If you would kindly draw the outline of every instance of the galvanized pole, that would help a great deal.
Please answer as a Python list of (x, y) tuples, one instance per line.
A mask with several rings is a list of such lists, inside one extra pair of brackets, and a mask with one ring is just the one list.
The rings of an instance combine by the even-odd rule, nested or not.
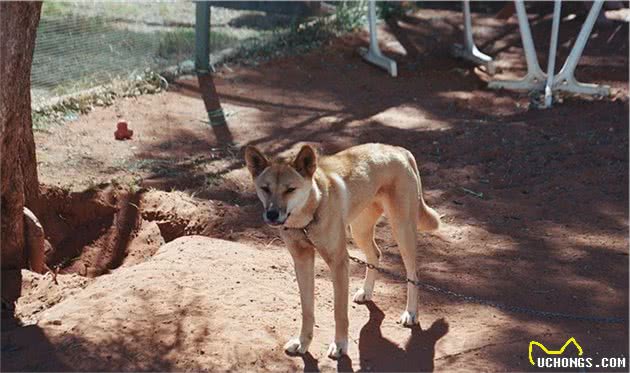
[(227, 146), (233, 144), (233, 139), (226, 122), (226, 120), (212, 76), (213, 69), (210, 64), (210, 42), (209, 38), (210, 32), (210, 2), (206, 1), (196, 1), (196, 13), (195, 36), (196, 45), (195, 52), (195, 67), (197, 75), (200, 93), (208, 114), (208, 121), (213, 130), (218, 143)]
[(545, 88), (544, 108), (550, 108), (553, 100), (553, 87), (555, 72), (555, 64), (557, 48), (559, 28), (561, 13), (561, 0), (555, 0), (554, 4), (554, 8), (550, 43), (548, 56), (547, 77)]
[(206, 1), (196, 1), (196, 13), (195, 36), (196, 45), (195, 48), (195, 68), (198, 74), (206, 74), (210, 72), (210, 62), (209, 58), (210, 52), (209, 36), (210, 30), (210, 3)]

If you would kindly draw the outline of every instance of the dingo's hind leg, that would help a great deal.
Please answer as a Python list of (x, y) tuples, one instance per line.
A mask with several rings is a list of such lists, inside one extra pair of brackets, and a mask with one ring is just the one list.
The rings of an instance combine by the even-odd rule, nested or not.
[[(399, 250), (404, 263), (407, 278), (413, 280), (417, 280), (416, 265), (417, 224), (419, 203), (417, 196), (415, 181), (407, 184), (398, 182), (396, 190), (392, 191), (385, 201), (385, 211), (389, 221), (394, 237), (398, 244)], [(401, 318), (401, 323), (405, 326), (411, 326), (417, 323), (418, 295), (418, 288), (414, 285), (408, 282), (407, 287), (407, 302), (406, 309)]]
[[(375, 225), (383, 212), (381, 205), (375, 202), (368, 207), (351, 223), (352, 237), (355, 243), (365, 254), (367, 262), (375, 266), (379, 266), (379, 260), (381, 253), (374, 239), (374, 233)], [(371, 300), (373, 292), (376, 275), (376, 271), (373, 269), (366, 268), (366, 274), (363, 286), (354, 295), (353, 301), (357, 303), (363, 303)]]

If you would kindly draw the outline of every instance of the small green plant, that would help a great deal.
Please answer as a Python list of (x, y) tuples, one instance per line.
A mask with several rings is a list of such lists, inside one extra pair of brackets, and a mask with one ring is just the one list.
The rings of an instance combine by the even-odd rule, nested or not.
[(365, 24), (367, 1), (342, 1), (337, 3), (335, 15), (335, 19), (338, 30), (337, 32), (348, 32), (353, 31)]
[(380, 18), (387, 20), (387, 19), (399, 17), (405, 14), (405, 10), (403, 4), (400, 2), (382, 1), (377, 3), (379, 14)]
[(250, 39), (245, 41), (234, 55), (230, 56), (225, 62), (232, 61), (240, 62), (248, 61), (256, 63), (257, 59), (266, 59), (278, 56), (305, 52), (314, 48), (333, 37), (355, 30), (364, 24), (366, 9), (366, 1), (343, 1), (336, 4), (336, 9), (334, 14), (305, 21), (298, 24), (293, 24), (289, 29), (273, 31), (270, 37)]
[(32, 111), (32, 127), (34, 132), (38, 132), (51, 133), (51, 128), (55, 125), (59, 125), (63, 123), (63, 116), (61, 113), (53, 111), (48, 112), (44, 110), (40, 111)]

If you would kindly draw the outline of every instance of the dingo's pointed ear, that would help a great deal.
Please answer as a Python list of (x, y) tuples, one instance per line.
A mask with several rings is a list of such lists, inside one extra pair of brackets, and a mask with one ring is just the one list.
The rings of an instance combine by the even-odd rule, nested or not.
[(310, 177), (314, 174), (317, 167), (317, 157), (316, 153), (312, 147), (308, 145), (304, 145), (296, 157), (293, 163), (293, 167), (304, 177)]
[(266, 168), (267, 168), (269, 163), (266, 157), (254, 146), (247, 146), (245, 150), (245, 160), (249, 171), (253, 177), (257, 177)]

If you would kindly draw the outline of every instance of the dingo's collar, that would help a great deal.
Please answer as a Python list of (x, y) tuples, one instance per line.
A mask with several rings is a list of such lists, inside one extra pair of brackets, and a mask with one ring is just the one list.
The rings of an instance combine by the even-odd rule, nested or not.
[(317, 216), (316, 217), (317, 210), (313, 215), (311, 219), (305, 226), (301, 228), (283, 227), (284, 230), (300, 230), (304, 234), (305, 238), (308, 242), (310, 245), (315, 246), (313, 242), (310, 238), (308, 232), (308, 228), (318, 221)]

